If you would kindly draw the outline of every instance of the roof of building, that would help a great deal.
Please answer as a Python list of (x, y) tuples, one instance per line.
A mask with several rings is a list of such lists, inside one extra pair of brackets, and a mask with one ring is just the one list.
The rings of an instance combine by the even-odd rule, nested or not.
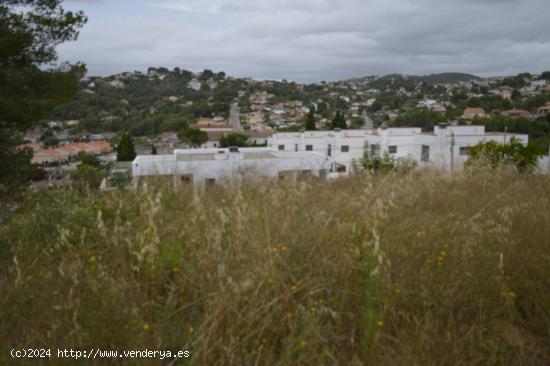
[(504, 115), (530, 115), (530, 112), (526, 111), (527, 110), (517, 109), (509, 109), (511, 110), (506, 110), (501, 113)]
[(66, 157), (77, 154), (81, 151), (85, 151), (91, 153), (103, 153), (111, 151), (111, 146), (108, 142), (101, 140), (96, 141), (92, 141), (84, 143), (74, 143), (60, 146), (56, 148), (44, 148), (38, 144), (27, 144), (18, 146), (18, 148), (23, 148), (28, 147), (32, 148), (34, 152), (34, 156), (51, 156)]
[(486, 111), (482, 108), (474, 107), (469, 107), (465, 109), (464, 113), (473, 113), (484, 114), (485, 112)]

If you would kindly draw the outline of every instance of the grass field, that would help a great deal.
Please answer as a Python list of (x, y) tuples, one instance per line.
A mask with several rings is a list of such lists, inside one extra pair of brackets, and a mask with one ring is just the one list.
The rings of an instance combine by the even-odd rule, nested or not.
[[(203, 191), (174, 190), (153, 185), (139, 191), (94, 192), (90, 191), (54, 190), (32, 193), (0, 231), (0, 364), (37, 364), (36, 360), (13, 360), (8, 353), (13, 348), (35, 348), (189, 350), (192, 358), (184, 361), (140, 359), (84, 361), (77, 364), (305, 365), (550, 365), (550, 178), (501, 172), (446, 175), (428, 172), (410, 174), (358, 177), (332, 182), (246, 183), (239, 187), (210, 187)], [(75, 360), (51, 358), (49, 364), (75, 364)]]

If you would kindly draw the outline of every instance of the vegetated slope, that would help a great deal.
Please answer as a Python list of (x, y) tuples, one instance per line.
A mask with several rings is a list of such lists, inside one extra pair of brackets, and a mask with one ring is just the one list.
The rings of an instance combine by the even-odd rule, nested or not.
[(434, 74), (423, 76), (416, 77), (417, 78), (430, 84), (445, 84), (450, 83), (452, 84), (462, 82), (466, 82), (474, 80), (481, 80), (481, 78), (477, 76), (471, 74), (461, 73), (441, 73), (439, 74)]
[[(315, 181), (263, 184), (245, 183), (237, 188), (211, 187), (203, 191), (173, 190), (152, 182), (142, 190), (102, 193), (87, 191), (49, 190), (33, 194), (0, 232), (0, 353), (4, 359), (12, 347), (33, 347), (190, 350), (192, 364), (278, 365), (353, 364), (395, 365), (428, 364), (463, 365), (548, 365), (550, 360), (549, 328), (550, 288), (550, 182), (547, 177), (496, 173), (442, 175), (426, 172), (406, 176), (390, 175), (360, 177), (328, 183)], [(167, 360), (135, 359), (119, 361), (128, 364), (166, 364)], [(73, 364), (73, 359), (56, 359), (55, 364)], [(110, 360), (96, 360), (97, 365)]]

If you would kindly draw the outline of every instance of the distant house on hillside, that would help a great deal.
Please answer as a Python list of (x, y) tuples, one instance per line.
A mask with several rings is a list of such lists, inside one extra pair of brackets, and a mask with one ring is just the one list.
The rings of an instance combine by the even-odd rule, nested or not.
[(466, 108), (463, 114), (463, 118), (469, 120), (471, 120), (477, 117), (483, 118), (486, 117), (486, 113), (484, 109), (483, 108), (469, 107), (467, 108)]
[(188, 88), (189, 88), (197, 92), (200, 91), (202, 86), (200, 82), (196, 79), (192, 79), (188, 84)]
[(509, 86), (501, 86), (499, 90), (501, 97), (507, 100), (511, 100), (512, 98), (512, 94), (514, 90), (515, 89)]
[(163, 132), (165, 133), (161, 133), (160, 138), (161, 142), (166, 143), (177, 143), (179, 140), (176, 132)]
[(418, 102), (417, 105), (418, 108), (426, 108), (430, 109), (433, 105), (437, 104), (437, 102), (436, 100), (426, 99), (428, 100), (423, 100)]
[(37, 144), (28, 144), (19, 146), (18, 148), (31, 148), (34, 152), (32, 160), (32, 164), (40, 164), (62, 162), (66, 162), (75, 157), (82, 151), (96, 155), (109, 154), (112, 150), (111, 145), (105, 141), (92, 141), (87, 143), (75, 143), (69, 144), (56, 148), (44, 148)]
[(430, 109), (431, 109), (431, 111), (439, 113), (446, 113), (447, 111), (448, 110), (444, 106), (439, 103), (435, 103), (437, 104), (433, 104)]
[(531, 115), (529, 111), (518, 109), (512, 109), (508, 110), (501, 112), (502, 115), (510, 117), (520, 117), (531, 118)]
[(549, 114), (550, 114), (550, 102), (547, 102), (545, 106), (541, 107), (540, 106), (537, 110), (537, 116), (545, 116)]

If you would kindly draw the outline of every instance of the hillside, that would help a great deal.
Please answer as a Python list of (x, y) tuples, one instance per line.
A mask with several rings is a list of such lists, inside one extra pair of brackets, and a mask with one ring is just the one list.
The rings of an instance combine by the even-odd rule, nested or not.
[(423, 76), (416, 77), (419, 79), (430, 84), (455, 84), (461, 82), (467, 82), (475, 80), (481, 80), (481, 78), (477, 76), (471, 74), (459, 73), (441, 73), (439, 74), (434, 74)]
[[(294, 183), (255, 184), (246, 182), (238, 187), (216, 186), (200, 191), (154, 188), (106, 193), (60, 189), (51, 189), (31, 194), (8, 223), (0, 227), (0, 355), (9, 355), (10, 348), (47, 347), (120, 350), (142, 349), (187, 350), (192, 354), (189, 363), (145, 359), (117, 360), (115, 364), (150, 365), (173, 364), (222, 365), (549, 365), (550, 345), (548, 340), (550, 297), (550, 241), (550, 183), (546, 177), (503, 173), (439, 175), (425, 171), (420, 174), (358, 177), (334, 182), (306, 181)], [(73, 359), (55, 359), (55, 365), (75, 364)], [(112, 364), (112, 360), (101, 359), (92, 364)]]

